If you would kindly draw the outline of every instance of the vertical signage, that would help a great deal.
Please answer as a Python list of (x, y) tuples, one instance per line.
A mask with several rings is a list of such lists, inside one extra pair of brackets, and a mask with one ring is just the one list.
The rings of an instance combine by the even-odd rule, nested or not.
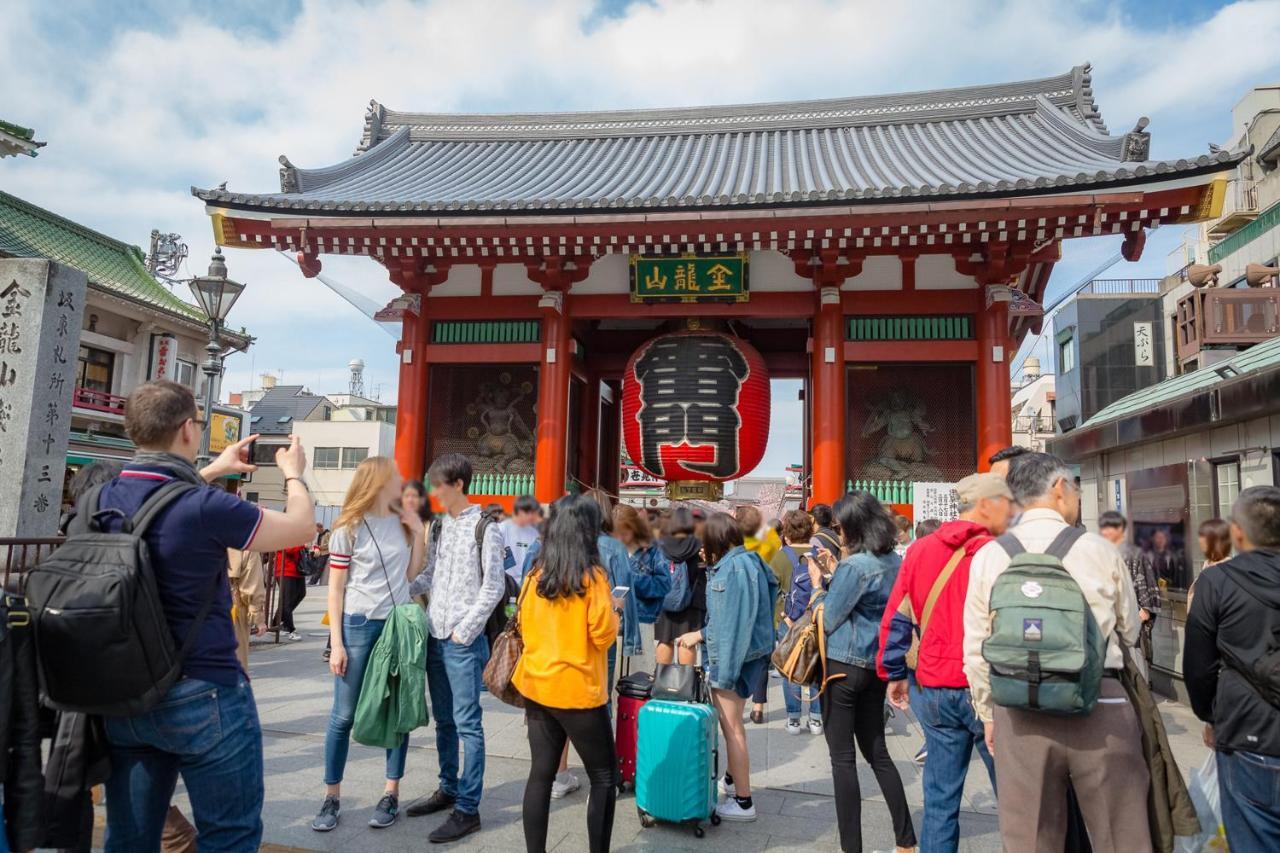
[(170, 334), (157, 334), (152, 336), (152, 354), (149, 375), (149, 380), (162, 380), (177, 381), (177, 372), (178, 342), (176, 337)]
[(1135, 366), (1154, 366), (1154, 347), (1151, 322), (1135, 322), (1134, 327), (1134, 340)]

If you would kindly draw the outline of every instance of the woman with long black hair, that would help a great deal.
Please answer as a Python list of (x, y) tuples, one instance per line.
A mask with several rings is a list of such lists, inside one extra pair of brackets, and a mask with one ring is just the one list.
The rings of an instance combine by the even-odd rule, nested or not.
[(828, 677), (835, 676), (821, 698), (824, 730), (831, 759), (841, 848), (845, 851), (862, 851), (861, 800), (854, 743), (871, 766), (890, 811), (898, 853), (915, 850), (916, 838), (901, 779), (886, 748), (883, 711), (888, 684), (877, 675), (876, 664), (881, 619), (902, 561), (895, 551), (899, 530), (883, 504), (869, 493), (858, 491), (845, 496), (833, 508), (842, 535), (843, 557), (838, 564), (826, 551), (819, 550), (818, 560), (808, 560), (812, 591), (811, 606), (824, 605)]
[(608, 703), (607, 654), (617, 637), (620, 602), (613, 599), (607, 573), (602, 566), (597, 541), (602, 522), (597, 502), (583, 496), (566, 496), (554, 505), (540, 552), (523, 584), (518, 605), (519, 622), (524, 645), (512, 682), (525, 698), (531, 765), (523, 801), (523, 825), (528, 853), (545, 852), (552, 787), (566, 742), (570, 740), (583, 761), (590, 784), (587, 814), (588, 843), (591, 853), (609, 850), (616, 800), (616, 758)]

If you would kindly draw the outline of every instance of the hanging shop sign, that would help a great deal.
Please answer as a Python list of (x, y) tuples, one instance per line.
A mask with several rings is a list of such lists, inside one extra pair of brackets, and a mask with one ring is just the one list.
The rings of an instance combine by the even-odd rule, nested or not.
[(759, 352), (740, 338), (719, 332), (693, 331), (664, 335), (647, 342), (632, 355), (623, 377), (622, 408), (625, 449), (633, 463), (657, 479), (726, 481), (745, 476), (759, 464), (767, 444), (770, 416), (770, 389), (767, 369)]
[(630, 262), (631, 296), (633, 302), (655, 301), (708, 302), (724, 301), (737, 302), (749, 301), (747, 253), (708, 256), (656, 257), (633, 255)]
[(168, 334), (153, 334), (152, 339), (151, 360), (149, 374), (149, 379), (176, 381), (177, 375), (178, 341), (175, 336)]

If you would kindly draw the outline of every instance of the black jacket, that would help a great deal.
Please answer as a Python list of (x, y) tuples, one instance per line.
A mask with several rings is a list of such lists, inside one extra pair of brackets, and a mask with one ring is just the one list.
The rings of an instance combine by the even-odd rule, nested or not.
[(683, 537), (664, 537), (659, 540), (659, 547), (664, 557), (676, 563), (685, 562), (687, 569), (691, 592), (691, 600), (686, 610), (706, 611), (706, 570), (700, 555), (702, 544), (696, 536), (687, 536)]
[(9, 846), (17, 851), (40, 847), (44, 836), (42, 760), (39, 727), (38, 686), (34, 640), (29, 615), (22, 604), (10, 609), (10, 596), (0, 596), (0, 781), (4, 786), (4, 812)]
[(1202, 573), (1196, 583), (1193, 603), (1186, 625), (1183, 666), (1185, 682), (1193, 710), (1199, 718), (1214, 725), (1217, 748), (1226, 751), (1241, 750), (1280, 758), (1280, 710), (1266, 701), (1242, 675), (1227, 665), (1222, 649), (1242, 662), (1253, 662), (1265, 652), (1272, 628), (1280, 619), (1280, 551), (1256, 550), (1241, 554)]

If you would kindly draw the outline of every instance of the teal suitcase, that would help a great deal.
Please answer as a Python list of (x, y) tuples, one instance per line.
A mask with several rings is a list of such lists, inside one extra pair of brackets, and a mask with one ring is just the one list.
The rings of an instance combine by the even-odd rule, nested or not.
[(653, 700), (645, 704), (639, 712), (636, 781), (636, 803), (642, 825), (651, 827), (657, 821), (693, 824), (696, 837), (704, 836), (703, 822), (720, 823), (715, 811), (717, 795), (718, 737), (716, 711), (706, 704)]

